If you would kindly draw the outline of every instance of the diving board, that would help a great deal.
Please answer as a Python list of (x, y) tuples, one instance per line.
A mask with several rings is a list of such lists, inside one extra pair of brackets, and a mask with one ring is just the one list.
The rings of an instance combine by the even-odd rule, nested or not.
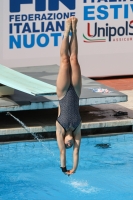
[(41, 96), (51, 94), (56, 94), (56, 87), (47, 83), (41, 81), (26, 75), (16, 71), (12, 69), (7, 67), (0, 64), (0, 83), (9, 87), (20, 91), (34, 96)]
[[(0, 112), (15, 111), (29, 110), (48, 109), (57, 108), (59, 104), (57, 96), (49, 93), (49, 95), (39, 96), (34, 96), (18, 90), (14, 90), (14, 94), (12, 96), (8, 96), (1, 98), (0, 99)], [(82, 90), (79, 102), (80, 106), (93, 105), (102, 104), (106, 104), (122, 102), (126, 102), (128, 98), (127, 95), (124, 94), (118, 91), (106, 86), (86, 77), (82, 76)], [(44, 65), (44, 66), (22, 67), (18, 68), (14, 68), (15, 71), (22, 74), (42, 82), (46, 83), (55, 87), (56, 86), (56, 82), (59, 69), (59, 65)], [(97, 93), (93, 91), (94, 90), (98, 88), (102, 88), (107, 89), (112, 92), (108, 93)]]

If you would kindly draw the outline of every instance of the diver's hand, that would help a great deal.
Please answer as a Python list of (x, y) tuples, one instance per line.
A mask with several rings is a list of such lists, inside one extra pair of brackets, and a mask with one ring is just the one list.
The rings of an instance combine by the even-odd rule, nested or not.
[(73, 174), (74, 172), (75, 174), (75, 170), (73, 169), (69, 170), (68, 169), (66, 173), (68, 176)]

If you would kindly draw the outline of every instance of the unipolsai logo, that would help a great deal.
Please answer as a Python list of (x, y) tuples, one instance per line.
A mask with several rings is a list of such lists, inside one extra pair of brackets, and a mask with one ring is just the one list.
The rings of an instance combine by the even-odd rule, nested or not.
[[(132, 17), (133, 11), (133, 5), (131, 2), (132, 0), (123, 0), (123, 3), (118, 0), (112, 1), (113, 0), (104, 1), (100, 0), (95, 4), (93, 4), (97, 2), (94, 0), (90, 0), (91, 5), (85, 5), (84, 8), (84, 21), (88, 22), (86, 28), (87, 26), (87, 34), (83, 34), (84, 42), (86, 43), (101, 42), (128, 41), (133, 41), (133, 21), (131, 17)], [(84, 4), (85, 3), (89, 2), (86, 0), (84, 0)]]
[[(109, 26), (109, 25), (107, 22), (103, 28), (103, 26), (98, 27), (98, 23), (95, 23), (93, 28), (92, 28), (90, 23), (87, 24), (87, 33), (88, 37), (86, 37), (83, 33), (84, 41), (84, 42), (88, 43), (93, 42), (106, 42), (108, 40), (109, 42), (114, 41), (132, 41), (133, 31), (130, 30), (133, 29), (133, 20), (129, 21), (126, 21), (125, 24), (118, 27), (113, 26)], [(123, 36), (131, 36), (127, 38), (126, 38)], [(120, 37), (118, 40), (118, 36)]]

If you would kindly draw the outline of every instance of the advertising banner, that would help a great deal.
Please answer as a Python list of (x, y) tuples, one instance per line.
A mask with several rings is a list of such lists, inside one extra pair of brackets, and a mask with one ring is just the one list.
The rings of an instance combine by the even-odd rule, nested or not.
[(124, 75), (129, 75), (133, 74), (133, 66), (132, 68), (133, 59), (133, 0), (69, 0), (0, 0), (0, 63), (9, 67), (21, 67), (58, 64), (60, 63), (59, 52), (65, 26), (66, 19), (71, 16), (76, 16), (78, 19), (78, 26), (77, 30), (79, 49), (79, 61), (81, 66), (82, 74), (89, 77), (111, 76)]

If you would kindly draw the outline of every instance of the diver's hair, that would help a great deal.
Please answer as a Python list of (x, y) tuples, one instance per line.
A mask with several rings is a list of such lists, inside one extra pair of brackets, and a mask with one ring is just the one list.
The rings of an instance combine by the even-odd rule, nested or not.
[(65, 144), (65, 148), (68, 149), (72, 147), (73, 146), (73, 142), (74, 141), (70, 140), (69, 139), (70, 145), (69, 147), (68, 144)]

